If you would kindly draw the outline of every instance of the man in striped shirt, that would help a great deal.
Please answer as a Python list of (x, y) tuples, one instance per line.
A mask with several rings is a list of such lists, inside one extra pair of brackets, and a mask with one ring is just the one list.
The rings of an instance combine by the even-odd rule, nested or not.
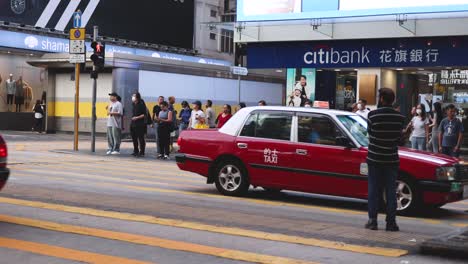
[(395, 93), (390, 88), (383, 88), (379, 90), (379, 96), (378, 109), (370, 112), (368, 115), (368, 126), (369, 142), (367, 162), (368, 164), (368, 206), (369, 220), (365, 227), (372, 230), (378, 230), (377, 218), (379, 201), (382, 196), (382, 190), (385, 189), (387, 205), (386, 231), (400, 231), (396, 221), (397, 200), (396, 195), (396, 183), (399, 167), (398, 144), (400, 140), (405, 118), (400, 113), (393, 109), (392, 105), (395, 100)]

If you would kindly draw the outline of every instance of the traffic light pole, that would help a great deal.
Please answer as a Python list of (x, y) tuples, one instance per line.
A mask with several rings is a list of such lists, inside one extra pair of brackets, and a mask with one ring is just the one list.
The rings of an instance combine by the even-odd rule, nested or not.
[[(91, 135), (91, 152), (95, 153), (96, 135), (96, 118), (97, 120), (96, 113), (96, 107), (97, 87), (97, 78), (94, 78), (93, 81), (92, 102), (92, 118), (91, 116), (92, 121), (91, 128), (92, 128)], [(93, 31), (93, 41), (97, 41), (98, 33), (98, 26), (94, 26)], [(94, 73), (97, 69), (95, 65), (93, 65), (93, 71)]]
[(74, 122), (74, 151), (78, 151), (79, 133), (79, 89), (80, 69), (80, 64), (76, 63), (75, 66), (75, 101)]

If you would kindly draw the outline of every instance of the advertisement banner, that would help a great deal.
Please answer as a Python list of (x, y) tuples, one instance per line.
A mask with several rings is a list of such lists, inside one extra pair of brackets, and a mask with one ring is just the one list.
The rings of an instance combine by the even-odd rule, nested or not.
[(314, 102), (315, 98), (315, 91), (316, 69), (311, 69), (292, 68), (287, 70), (287, 74), (286, 97), (286, 106), (297, 107), (301, 107), (305, 106), (306, 100), (311, 100), (309, 101)]
[(237, 21), (264, 21), (287, 20), (299, 20), (316, 19), (361, 17), (390, 16), (392, 20), (395, 14), (433, 14), (444, 13), (468, 11), (468, 0), (448, 0), (444, 1), (436, 0), (381, 0), (377, 1), (373, 0), (328, 0), (326, 1), (314, 0), (239, 0), (237, 8)]
[(248, 45), (248, 68), (337, 68), (382, 67), (425, 67), (448, 66), (461, 66), (466, 65), (468, 56), (468, 37), (437, 37), (433, 38), (383, 39), (355, 40), (302, 42), (283, 44), (285, 43), (256, 43)]

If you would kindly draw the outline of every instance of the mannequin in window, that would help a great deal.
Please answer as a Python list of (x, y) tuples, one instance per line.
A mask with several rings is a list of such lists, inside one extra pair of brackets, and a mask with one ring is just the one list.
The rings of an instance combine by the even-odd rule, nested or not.
[(24, 100), (25, 109), (30, 109), (32, 100), (33, 100), (33, 90), (31, 86), (26, 82), (23, 82), (24, 92)]
[(16, 108), (16, 112), (21, 112), (21, 107), (24, 103), (24, 84), (22, 78), (22, 76), (20, 76), (16, 83), (15, 102)]
[(11, 111), (11, 109), (10, 105), (13, 105), (15, 95), (16, 91), (16, 82), (13, 78), (13, 74), (11, 74), (10, 73), (9, 78), (6, 82), (7, 98), (8, 111)]

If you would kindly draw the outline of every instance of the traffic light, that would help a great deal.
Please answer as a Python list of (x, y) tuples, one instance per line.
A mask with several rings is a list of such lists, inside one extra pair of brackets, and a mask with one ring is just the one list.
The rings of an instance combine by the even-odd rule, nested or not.
[(93, 62), (94, 66), (96, 66), (98, 71), (99, 70), (103, 68), (104, 68), (105, 58), (105, 44), (103, 43), (98, 42), (94, 41), (93, 43), (92, 41), (91, 48), (93, 49), (93, 53), (90, 58)]

